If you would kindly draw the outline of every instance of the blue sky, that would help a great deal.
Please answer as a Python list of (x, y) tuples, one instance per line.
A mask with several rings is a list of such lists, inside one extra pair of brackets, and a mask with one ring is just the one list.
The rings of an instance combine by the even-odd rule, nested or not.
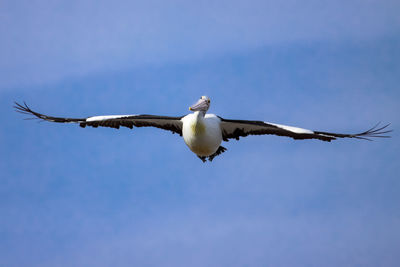
[[(9, 266), (355, 266), (398, 266), (400, 239), (399, 155), (400, 47), (400, 4), (396, 1), (156, 1), (2, 1), (0, 5), (0, 112), (0, 244), (0, 265)], [(102, 114), (136, 114), (185, 115), (192, 104), (204, 93), (212, 99), (211, 111), (225, 118), (262, 120), (324, 131), (355, 132), (364, 130), (379, 121), (392, 123), (392, 138), (373, 141), (341, 140), (329, 143), (310, 140), (300, 141), (272, 136), (250, 137), (224, 144), (228, 151), (205, 165), (189, 150), (178, 136), (156, 129), (82, 129), (76, 126), (26, 121), (12, 109), (13, 101), (25, 101), (38, 111), (52, 115), (78, 117)]]

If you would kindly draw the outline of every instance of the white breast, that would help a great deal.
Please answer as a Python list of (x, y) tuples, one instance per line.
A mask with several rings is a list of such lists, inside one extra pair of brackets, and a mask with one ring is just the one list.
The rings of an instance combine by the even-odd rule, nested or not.
[(220, 125), (220, 119), (216, 115), (212, 114), (206, 114), (204, 118), (196, 113), (192, 113), (182, 118), (183, 125), (182, 132), (184, 140), (188, 147), (196, 154), (200, 156), (209, 156), (215, 153), (220, 145), (222, 141), (222, 135)]

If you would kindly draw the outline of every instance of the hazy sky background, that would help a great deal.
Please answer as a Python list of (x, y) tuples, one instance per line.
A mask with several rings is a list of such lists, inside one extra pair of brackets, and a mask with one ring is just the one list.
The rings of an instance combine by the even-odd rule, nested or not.
[[(400, 143), (399, 139), (400, 89), (400, 1), (159, 1), (0, 1), (0, 254), (0, 266), (398, 266), (400, 241)], [(179, 136), (157, 129), (98, 129), (23, 120), (24, 116), (13, 111), (13, 101), (25, 101), (38, 111), (51, 115), (78, 117), (95, 115), (141, 113), (178, 116), (186, 114), (189, 106), (205, 93), (211, 97), (211, 111), (225, 118), (262, 120), (324, 131), (357, 132), (365, 130), (380, 121), (392, 123), (392, 138), (373, 141), (341, 140), (329, 143), (312, 140), (296, 141), (288, 138), (269, 136), (249, 137), (223, 144), (229, 151), (204, 165), (186, 146)]]

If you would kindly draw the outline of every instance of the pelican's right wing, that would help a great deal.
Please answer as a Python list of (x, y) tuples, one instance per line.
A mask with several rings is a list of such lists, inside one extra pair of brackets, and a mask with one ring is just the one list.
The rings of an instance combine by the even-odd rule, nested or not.
[(26, 104), (22, 105), (16, 102), (14, 108), (20, 113), (33, 115), (38, 118), (47, 121), (61, 123), (78, 123), (82, 127), (90, 126), (95, 127), (109, 127), (118, 129), (122, 126), (123, 127), (127, 127), (131, 129), (135, 126), (136, 127), (154, 127), (170, 131), (177, 134), (182, 135), (182, 120), (183, 116), (179, 117), (160, 116), (152, 115), (117, 115), (95, 116), (84, 118), (73, 118), (55, 117), (41, 114), (30, 109)]
[(381, 137), (390, 137), (383, 134), (391, 132), (391, 130), (385, 130), (390, 124), (378, 128), (378, 124), (374, 127), (361, 133), (353, 134), (332, 133), (328, 132), (316, 131), (290, 126), (260, 121), (236, 120), (232, 120), (220, 118), (221, 120), (221, 125), (223, 140), (227, 141), (232, 138), (239, 140), (240, 137), (244, 137), (250, 135), (263, 135), (267, 134), (271, 135), (286, 136), (295, 139), (317, 139), (329, 142), (338, 138), (354, 138), (371, 140), (368, 138)]

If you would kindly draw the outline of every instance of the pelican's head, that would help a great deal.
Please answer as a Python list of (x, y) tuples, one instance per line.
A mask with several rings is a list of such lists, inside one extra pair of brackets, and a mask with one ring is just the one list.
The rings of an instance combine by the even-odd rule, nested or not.
[(209, 109), (210, 105), (210, 101), (209, 97), (205, 96), (202, 96), (197, 102), (197, 103), (190, 107), (189, 106), (189, 110), (194, 111), (201, 111), (205, 113)]

